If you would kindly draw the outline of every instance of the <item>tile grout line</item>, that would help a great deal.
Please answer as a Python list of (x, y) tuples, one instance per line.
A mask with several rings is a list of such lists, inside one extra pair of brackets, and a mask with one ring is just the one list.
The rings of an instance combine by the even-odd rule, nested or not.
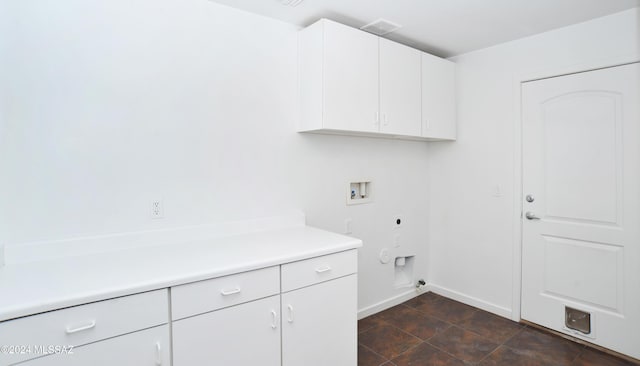
[(381, 365), (391, 360), (388, 358), (376, 352), (367, 346), (363, 344), (359, 343), (358, 344), (358, 345), (363, 347), (371, 352), (376, 355), (382, 357), (384, 361), (379, 365)]
[[(465, 361), (449, 352), (430, 342), (429, 341), (430, 340), (436, 336), (438, 334), (433, 334), (435, 335), (431, 337), (423, 343), (426, 343), (437, 350), (444, 353), (444, 354), (448, 355), (456, 360), (460, 361), (466, 364), (469, 362)], [(456, 325), (452, 323), (448, 322), (449, 326), (447, 330), (451, 328), (452, 327), (456, 327)]]
[(573, 365), (580, 356), (584, 353), (587, 346), (586, 345), (582, 345), (582, 347), (575, 357), (571, 360), (570, 365)]
[[(467, 362), (428, 341), (442, 332), (436, 331), (434, 335), (425, 340), (422, 339), (411, 334), (381, 318), (382, 322), (416, 338), (420, 339), (420, 343), (413, 346), (392, 358), (390, 361), (409, 351), (414, 348), (415, 348), (424, 343), (453, 358), (462, 362), (467, 363)], [(479, 334), (471, 331), (450, 321), (431, 314), (426, 313), (420, 310), (416, 307), (409, 306), (402, 303), (402, 306), (410, 308), (427, 317), (433, 318), (449, 325), (443, 331), (449, 330), (451, 327), (455, 327), (459, 329), (469, 331), (476, 335), (483, 336)], [(481, 310), (472, 306), (466, 305), (474, 309), (471, 315), (462, 320), (470, 318)], [(433, 303), (440, 303), (449, 299), (443, 297), (434, 300)], [(497, 347), (490, 353), (493, 353), (501, 344), (496, 343)], [(456, 300), (448, 300), (452, 302)], [(487, 356), (485, 355), (483, 359)]]
[[(478, 336), (483, 337), (482, 335), (461, 325), (434, 315), (422, 311), (416, 307), (412, 307), (403, 303), (395, 306), (401, 306), (415, 311), (424, 316), (438, 320), (448, 325), (448, 327), (441, 331), (437, 331), (430, 337), (424, 340), (400, 328), (389, 322), (382, 317), (380, 319), (383, 323), (391, 326), (402, 332), (412, 336), (421, 340), (421, 342), (409, 348), (401, 353), (390, 359), (390, 361), (415, 348), (424, 343), (449, 356), (457, 360), (467, 363), (468, 362), (429, 342), (429, 341), (440, 333), (448, 330), (453, 327), (466, 331)], [(526, 327), (526, 324), (513, 334), (502, 343), (496, 342), (491, 342), (497, 345), (494, 349), (475, 363), (478, 364), (516, 335), (523, 331)], [(473, 312), (467, 317), (460, 320), (461, 322), (471, 318), (476, 314), (482, 311), (481, 309), (468, 305), (466, 306), (473, 308)], [(433, 304), (442, 302), (447, 300), (447, 298), (441, 297), (441, 298), (433, 300)], [(456, 300), (448, 300), (452, 302)], [(384, 311), (394, 308), (392, 307)]]
[(480, 364), (491, 355), (496, 352), (499, 348), (504, 346), (505, 347), (509, 349), (513, 349), (505, 344), (522, 332), (523, 332), (526, 327), (526, 325), (524, 326), (501, 343), (491, 352), (486, 355), (480, 360), (479, 360), (477, 364), (479, 365)]
[[(420, 344), (424, 342), (422, 339), (410, 333), (409, 333), (398, 327), (381, 318), (380, 320), (383, 324), (391, 327), (409, 336), (418, 340), (420, 342), (415, 345), (410, 347), (404, 351), (393, 357), (389, 358), (383, 356), (374, 351), (368, 347), (364, 345), (363, 346), (378, 355), (382, 356), (385, 360), (390, 361), (395, 358)], [(375, 327), (375, 326), (370, 327), (367, 331)], [(359, 341), (358, 344), (362, 344)], [(366, 332), (366, 331), (361, 332), (363, 333)], [(359, 332), (358, 337), (360, 334)]]
[(426, 343), (426, 341), (422, 341), (421, 339), (421, 342), (408, 348), (408, 349), (397, 355), (388, 361), (393, 362), (393, 360), (408, 352), (413, 349), (416, 348), (424, 343)]
[(420, 338), (398, 327), (393, 324), (388, 322), (384, 320), (382, 320), (385, 324), (394, 328), (405, 334), (417, 339), (421, 342), (423, 342), (424, 341)]
[[(402, 352), (389, 359), (379, 354), (369, 348), (369, 347), (362, 345), (366, 348), (370, 350), (374, 353), (378, 355), (391, 362), (398, 357), (411, 350), (425, 343), (450, 356), (457, 360), (464, 361), (428, 342), (428, 340), (434, 337), (442, 332), (436, 331), (432, 336), (425, 340), (422, 339), (400, 328), (389, 322), (382, 317), (380, 317), (380, 321), (385, 325), (392, 327), (401, 332), (414, 338), (419, 340), (420, 342), (408, 348)], [(455, 325), (455, 324), (437, 317), (426, 314), (414, 308), (407, 306), (403, 304), (399, 304), (404, 306), (417, 311), (421, 314), (424, 314), (439, 320), (449, 325), (444, 331), (449, 329)], [(375, 325), (367, 329), (367, 331), (371, 329), (375, 327)], [(439, 298), (438, 301), (442, 301)], [(362, 333), (366, 332), (364, 330)]]

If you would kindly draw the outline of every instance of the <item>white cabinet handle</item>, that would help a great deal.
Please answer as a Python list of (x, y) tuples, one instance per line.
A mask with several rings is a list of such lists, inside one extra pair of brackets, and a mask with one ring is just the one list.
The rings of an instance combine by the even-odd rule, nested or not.
[(162, 351), (160, 341), (156, 342), (156, 360), (155, 364), (158, 366), (162, 365)]
[(318, 268), (315, 270), (318, 274), (326, 272), (331, 271), (332, 268), (329, 266), (324, 266), (326, 267), (322, 267)]
[(377, 126), (378, 126), (380, 122), (379, 113), (377, 110), (375, 113), (375, 120), (374, 125)]
[(228, 290), (224, 290), (226, 289), (221, 290), (221, 295), (226, 296), (227, 296), (239, 293), (241, 292), (241, 289), (238, 287), (234, 288), (236, 289)]
[(287, 320), (289, 323), (293, 323), (294, 320), (293, 315), (293, 306), (289, 304), (288, 306), (287, 304), (288, 312), (288, 316)]
[(431, 126), (430, 125), (430, 119), (426, 119), (425, 122), (426, 126), (424, 127), (428, 130), (429, 130)]
[(68, 326), (66, 329), (66, 333), (69, 334), (77, 333), (78, 332), (91, 329), (95, 327), (96, 325), (96, 321), (94, 320), (92, 320), (89, 324), (73, 328)]
[(383, 113), (383, 123), (386, 127), (388, 125), (388, 121), (387, 118), (386, 113)]
[(276, 329), (277, 327), (277, 314), (275, 310), (271, 310), (272, 319), (272, 323), (271, 325), (272, 329)]

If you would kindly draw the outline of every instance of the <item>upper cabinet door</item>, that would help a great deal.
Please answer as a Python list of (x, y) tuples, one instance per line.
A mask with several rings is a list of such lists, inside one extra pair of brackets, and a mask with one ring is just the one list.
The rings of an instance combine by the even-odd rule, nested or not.
[(379, 40), (380, 50), (379, 54), (380, 60), (380, 106), (381, 120), (380, 131), (386, 133), (413, 136), (421, 136), (421, 51), (381, 38)]
[(378, 37), (368, 33), (330, 21), (324, 19), (323, 62), (323, 128), (340, 130), (374, 132), (378, 131), (377, 117), (378, 109)]
[(429, 138), (451, 140), (456, 140), (455, 72), (455, 63), (424, 53), (422, 55), (422, 136)]
[(455, 65), (447, 60), (440, 59), (404, 45), (326, 19), (322, 19), (300, 31), (299, 46), (300, 96), (300, 117), (298, 132), (307, 132), (394, 138), (417, 140), (455, 140)]

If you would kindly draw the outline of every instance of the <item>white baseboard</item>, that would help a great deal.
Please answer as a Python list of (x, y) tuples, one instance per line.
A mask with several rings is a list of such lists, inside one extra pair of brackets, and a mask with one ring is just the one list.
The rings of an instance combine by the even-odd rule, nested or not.
[(486, 301), (449, 289), (432, 284), (427, 284), (427, 290), (443, 296), (463, 303), (468, 305), (473, 306), (492, 313), (512, 320), (512, 310), (508, 308), (496, 305)]
[(412, 288), (412, 289), (390, 298), (366, 307), (358, 311), (358, 319), (361, 319), (392, 307), (402, 303), (411, 299), (425, 292), (425, 291)]
[(420, 290), (412, 289), (390, 298), (358, 310), (358, 320), (400, 304), (424, 293), (433, 292), (437, 294), (489, 312), (506, 318), (511, 319), (513, 314), (512, 310), (468, 295), (433, 284), (428, 284)]

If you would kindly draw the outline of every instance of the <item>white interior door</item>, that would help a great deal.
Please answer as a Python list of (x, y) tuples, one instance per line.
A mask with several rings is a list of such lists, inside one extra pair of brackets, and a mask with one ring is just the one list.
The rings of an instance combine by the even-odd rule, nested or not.
[[(640, 135), (638, 105), (640, 101), (640, 67), (638, 63), (524, 83), (522, 87), (523, 127), (523, 189), (522, 318), (634, 357), (640, 358), (640, 214)], [(566, 308), (576, 309), (585, 313), (575, 312), (567, 319)]]

